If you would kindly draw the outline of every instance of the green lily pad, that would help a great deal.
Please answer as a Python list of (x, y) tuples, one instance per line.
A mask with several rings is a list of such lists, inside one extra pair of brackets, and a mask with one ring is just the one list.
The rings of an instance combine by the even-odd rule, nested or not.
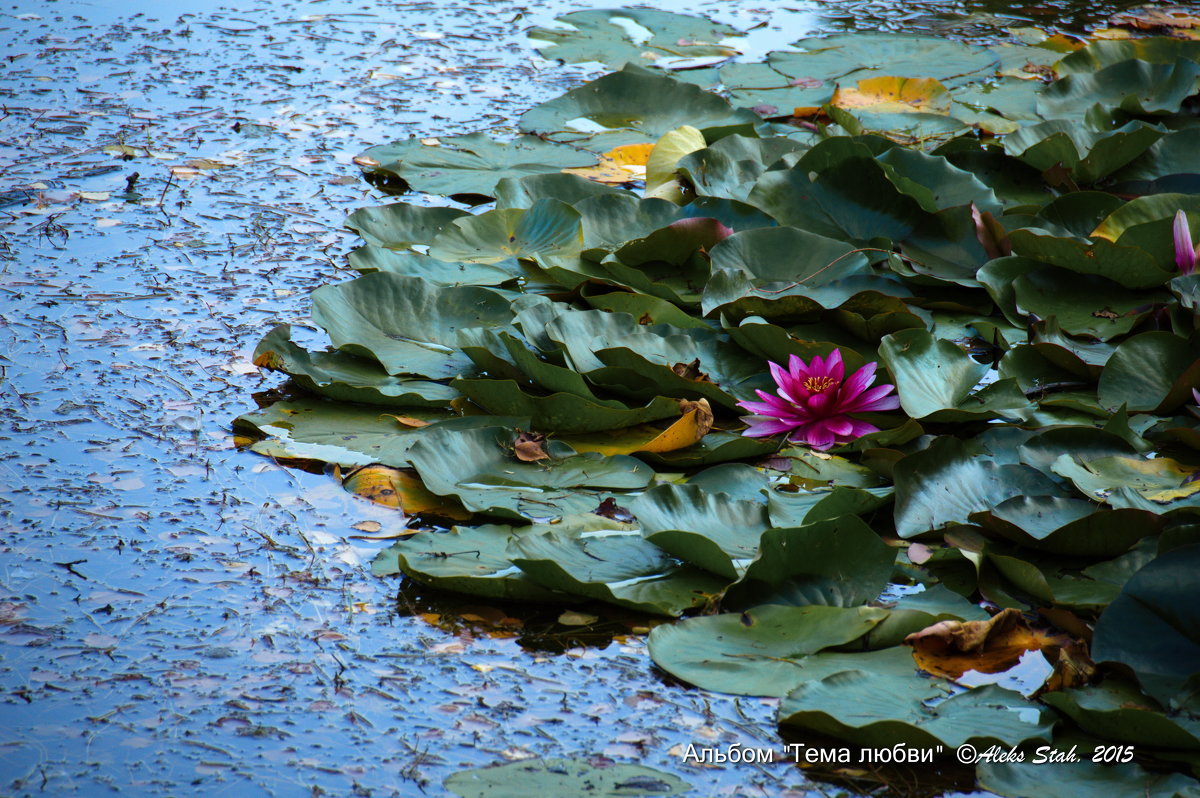
[(1093, 73), (1110, 66), (1134, 59), (1151, 64), (1174, 64), (1178, 58), (1200, 61), (1200, 42), (1164, 37), (1151, 37), (1114, 40), (1098, 40), (1090, 42), (1086, 46), (1067, 55), (1058, 64), (1059, 74)]
[(478, 326), (508, 325), (512, 315), (507, 298), (493, 291), (475, 286), (441, 287), (420, 278), (377, 272), (364, 275), (348, 282), (324, 286), (313, 292), (313, 320), (328, 332), (335, 346), (352, 354), (376, 359), (389, 374), (413, 374), (437, 379), (455, 376), (470, 366), (471, 360), (456, 348), (460, 330)]
[(625, 796), (670, 796), (687, 792), (691, 786), (677, 776), (644, 766), (625, 764), (596, 765), (592, 761), (564, 759), (535, 759), (453, 773), (442, 782), (445, 789), (463, 798), (524, 798), (530, 794), (557, 795), (586, 795), (592, 798), (621, 798)]
[(927, 449), (908, 456), (896, 464), (894, 471), (896, 490), (895, 521), (898, 534), (905, 539), (950, 525), (968, 523), (971, 513), (989, 510), (1013, 496), (1062, 496), (1063, 491), (1054, 481), (1037, 470), (1025, 465), (998, 465), (989, 459), (970, 455), (961, 440), (943, 436)]
[(475, 527), (456, 526), (444, 533), (429, 531), (407, 537), (380, 552), (372, 563), (372, 573), (378, 577), (401, 573), (419, 582), (439, 588), (488, 598), (537, 601), (570, 600), (571, 596), (544, 588), (515, 569), (508, 555), (509, 540), (515, 534), (528, 534), (527, 530), (501, 525), (483, 525)]
[(772, 491), (767, 495), (771, 526), (780, 528), (800, 526), (847, 515), (860, 516), (873, 511), (889, 503), (893, 499), (894, 489), (890, 486), (860, 488), (840, 486), (794, 492)]
[(1065, 75), (1043, 91), (1037, 109), (1045, 118), (1072, 118), (1080, 116), (1097, 103), (1133, 114), (1177, 114), (1184, 99), (1196, 93), (1200, 86), (1200, 63), (1181, 58), (1172, 63), (1150, 63), (1136, 58), (1116, 63), (1092, 73), (1074, 73)]
[[(1190, 588), (1200, 564), (1200, 544), (1190, 544), (1166, 552), (1134, 574), (1097, 622), (1091, 655), (1096, 662), (1113, 661), (1124, 663), (1134, 670), (1144, 689), (1164, 704), (1175, 696), (1189, 677), (1200, 671), (1200, 616)], [(1192, 742), (1188, 747), (1199, 747), (1200, 720), (1190, 724)]]
[(850, 609), (817, 605), (794, 607), (766, 605), (745, 612), (693, 618), (653, 629), (648, 639), (649, 654), (659, 667), (682, 680), (707, 690), (741, 695), (782, 696), (807, 678), (817, 678), (851, 667), (878, 667), (882, 659), (916, 671), (909, 652), (892, 649), (890, 657), (879, 652), (847, 654), (817, 652), (856, 640), (889, 616), (886, 610), (864, 607)]
[(844, 516), (815, 522), (800, 528), (771, 529), (762, 534), (757, 557), (750, 563), (741, 579), (726, 590), (722, 605), (734, 609), (766, 604), (801, 606), (814, 605), (852, 607), (864, 604), (877, 598), (889, 581), (896, 558), (896, 549), (888, 546), (868, 526), (855, 516)]
[(1008, 153), (1042, 171), (1060, 165), (1068, 170), (1079, 184), (1092, 184), (1133, 161), (1165, 135), (1163, 131), (1139, 121), (1130, 122), (1117, 129), (1100, 131), (1090, 130), (1073, 119), (1055, 119), (1035, 125), (1024, 127), (1005, 137), (1004, 148)]
[(437, 233), (454, 219), (470, 214), (460, 209), (441, 207), (425, 207), (402, 202), (387, 205), (363, 208), (351, 212), (344, 225), (359, 234), (369, 245), (398, 250), (410, 249), (414, 245), (426, 245), (432, 242)]
[(1039, 271), (1031, 271), (1018, 277), (1012, 285), (1019, 311), (1042, 318), (1054, 317), (1064, 332), (1079, 335), (1090, 335), (1105, 341), (1130, 331), (1145, 311), (1147, 297), (1130, 291), (1116, 282), (1100, 277), (1077, 274), (1058, 269), (1044, 269)]
[(583, 433), (619, 429), (679, 415), (679, 401), (663, 397), (655, 397), (643, 407), (610, 406), (577, 394), (560, 392), (547, 395), (528, 393), (514, 380), (458, 378), (452, 382), (452, 387), (491, 413), (503, 416), (529, 417), (532, 428), (540, 431), (563, 433)]
[(765, 506), (756, 501), (736, 500), (726, 493), (696, 484), (662, 485), (642, 494), (629, 503), (628, 508), (636, 517), (647, 540), (684, 561), (697, 565), (729, 581), (738, 579), (747, 563), (759, 552), (759, 538), (769, 525)]
[(623, 70), (609, 74), (535, 107), (520, 117), (520, 128), (552, 142), (569, 142), (588, 151), (604, 152), (626, 144), (655, 142), (664, 134), (683, 125), (689, 125), (702, 131), (709, 142), (732, 133), (750, 134), (759, 118), (749, 110), (733, 110), (726, 101), (693, 85), (642, 69), (626, 66)]
[(308, 352), (291, 341), (290, 325), (276, 326), (257, 346), (254, 353), (254, 362), (260, 367), (285, 373), (304, 389), (333, 399), (370, 404), (403, 407), (445, 407), (460, 394), (457, 390), (441, 383), (395, 377), (388, 374), (376, 361), (341, 352)]
[(471, 195), (491, 197), (498, 182), (504, 178), (556, 172), (564, 168), (591, 166), (597, 162), (596, 155), (535, 136), (525, 135), (508, 142), (498, 142), (480, 132), (466, 135), (433, 139), (412, 138), (390, 144), (370, 148), (359, 157), (379, 165), (364, 167), (370, 172), (380, 173), (400, 179), (404, 187), (417, 191), (448, 196)]
[(755, 182), (768, 167), (777, 162), (785, 155), (802, 150), (804, 145), (787, 138), (753, 138), (737, 135), (725, 136), (710, 147), (687, 154), (676, 163), (676, 168), (687, 180), (697, 195), (728, 198), (745, 201)]
[(410, 251), (397, 251), (369, 245), (365, 245), (352, 250), (348, 257), (350, 267), (363, 274), (374, 272), (387, 272), (406, 277), (418, 277), (437, 285), (462, 285), (499, 286), (527, 276), (528, 271), (514, 258), (490, 264), (449, 262)]
[(1153, 699), (1144, 695), (1132, 685), (1110, 678), (1099, 685), (1049, 693), (1042, 697), (1044, 701), (1067, 716), (1084, 731), (1109, 741), (1132, 744), (1144, 749), (1168, 749), (1200, 751), (1200, 716), (1189, 712), (1181, 712), (1169, 717), (1155, 707)]
[(1152, 411), (1162, 414), (1176, 409), (1191, 398), (1190, 389), (1200, 383), (1200, 357), (1194, 343), (1167, 332), (1145, 332), (1123, 341), (1112, 355), (1100, 377), (1099, 386), (1099, 399), (1104, 406), (1114, 410), (1123, 405), (1130, 411)]
[(698, 63), (717, 63), (738, 54), (736, 50), (721, 44), (721, 39), (742, 34), (734, 28), (702, 18), (649, 9), (624, 8), (577, 11), (556, 17), (554, 22), (566, 27), (554, 28), (537, 27), (529, 30), (528, 37), (544, 43), (536, 45), (543, 57), (568, 63), (599, 62), (615, 69), (629, 63), (645, 66), (652, 65), (667, 68), (674, 66), (694, 66)]
[(678, 564), (628, 525), (608, 522), (609, 529), (585, 529), (568, 523), (523, 535), (513, 540), (510, 554), (514, 563), (528, 576), (546, 587), (656, 615), (677, 616), (686, 610), (705, 604), (724, 587), (726, 581), (698, 568)]
[(793, 78), (828, 79), (847, 76), (851, 82), (874, 76), (932, 77), (949, 86), (990, 76), (997, 63), (997, 56), (987, 49), (940, 37), (895, 33), (856, 33), (804, 39), (792, 44), (803, 52), (773, 52), (767, 57), (771, 67)]
[(1053, 724), (1045, 712), (1016, 692), (988, 684), (946, 698), (950, 686), (942, 680), (930, 680), (911, 675), (906, 678), (888, 676), (865, 670), (849, 670), (798, 686), (780, 703), (779, 716), (781, 725), (794, 726), (863, 746), (882, 747), (903, 743), (918, 749), (956, 748), (972, 741), (980, 746), (997, 745), (1012, 746), (1033, 739), (1048, 740)]
[[(1161, 773), (1148, 771), (1134, 764), (1097, 764), (1087, 760), (1075, 762), (1043, 762), (1034, 766), (1031, 759), (1020, 763), (983, 762), (976, 768), (980, 787), (1004, 798), (1109, 798), (1115, 795), (1140, 796), (1144, 798), (1200, 798), (1200, 792), (1194, 779), (1180, 773)], [(1063, 753), (1071, 752), (1072, 745), (1060, 745), (1050, 749)], [(1091, 751), (1079, 747), (1075, 755), (1081, 759)]]
[[(1161, 267), (1161, 258), (1140, 246), (1128, 246), (1101, 238), (1055, 235), (1038, 228), (1022, 228), (1012, 232), (1009, 237), (1015, 253), (1082, 274), (1099, 276), (1127, 288), (1144, 289), (1162, 285), (1172, 274)], [(1101, 282), (1092, 290), (1100, 290)], [(1153, 297), (1145, 297), (1145, 301), (1152, 301)]]
[(1063, 555), (1099, 557), (1113, 557), (1126, 551), (1140, 539), (1158, 532), (1161, 525), (1159, 517), (1152, 513), (1136, 509), (1098, 510), (1095, 504), (1076, 499), (1042, 496), (1013, 496), (987, 512), (971, 514), (971, 520), (1017, 544)]
[(496, 183), (496, 209), (530, 208), (540, 199), (553, 199), (571, 205), (592, 197), (609, 196), (635, 196), (630, 192), (571, 174), (556, 173), (543, 173), (517, 178), (505, 178)]
[(550, 519), (589, 511), (598, 505), (602, 496), (596, 489), (635, 489), (643, 487), (652, 479), (653, 472), (637, 459), (621, 455), (605, 457), (595, 454), (566, 454), (536, 463), (521, 462), (511, 453), (512, 435), (509, 430), (481, 429), (443, 433), (432, 427), (407, 452), (408, 459), (430, 491), (439, 495), (457, 497), (468, 510), (519, 520)]
[(1198, 469), (1184, 466), (1173, 459), (1161, 457), (1148, 460), (1140, 457), (1112, 456), (1082, 461), (1075, 453), (1060, 455), (1051, 466), (1054, 472), (1072, 481), (1079, 490), (1090, 498), (1118, 508), (1131, 507), (1164, 514), (1170, 510), (1200, 506), (1200, 480), (1191, 480)]
[(880, 346), (880, 356), (894, 377), (902, 408), (912, 418), (954, 421), (1003, 416), (1015, 417), (1030, 406), (1022, 392), (1010, 381), (996, 382), (972, 394), (972, 390), (988, 369), (987, 365), (976, 362), (956, 344), (936, 337), (923, 329), (909, 329), (894, 333), (884, 338)]
[(528, 209), (512, 208), (487, 212), (454, 220), (439, 233), (430, 246), (429, 254), (442, 260), (478, 263), (493, 263), (510, 258), (566, 258), (579, 254), (583, 245), (582, 221), (579, 213), (569, 205), (556, 199), (541, 198)]
[[(431, 427), (414, 427), (401, 424), (383, 408), (312, 399), (308, 400), (277, 402), (262, 410), (242, 415), (234, 421), (234, 429), (245, 429), (268, 437), (251, 445), (253, 451), (278, 458), (309, 459), (350, 467), (379, 463), (395, 467), (408, 466), (408, 451)], [(520, 419), (502, 419), (494, 417), (456, 418), (447, 411), (415, 410), (405, 414), (425, 421), (447, 423), (454, 429), (522, 423)]]
[(913, 229), (923, 213), (917, 200), (898, 191), (881, 164), (868, 157), (844, 161), (823, 170), (814, 178), (805, 166), (799, 165), (790, 169), (764, 172), (748, 196), (748, 201), (773, 217), (782, 225), (800, 228), (827, 238), (857, 242), (882, 237), (902, 241)]

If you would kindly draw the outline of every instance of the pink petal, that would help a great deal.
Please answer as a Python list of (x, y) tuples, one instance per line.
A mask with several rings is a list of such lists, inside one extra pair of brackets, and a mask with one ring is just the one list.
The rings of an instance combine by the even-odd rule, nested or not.
[(797, 397), (803, 398), (808, 395), (801, 384), (794, 379), (789, 372), (773, 362), (769, 362), (768, 365), (771, 373), (779, 389), (780, 396), (789, 401), (794, 403), (798, 401)]
[(1183, 210), (1178, 210), (1175, 216), (1173, 226), (1173, 236), (1175, 248), (1175, 258), (1178, 270), (1185, 275), (1195, 272), (1197, 261), (1197, 251), (1193, 249), (1193, 245), (1187, 216)]
[(873, 382), (877, 368), (877, 364), (873, 362), (865, 365), (854, 373), (843, 385), (840, 394), (843, 401), (848, 401), (857, 397)]
[(742, 434), (749, 437), (764, 437), (796, 429), (796, 424), (772, 418), (767, 418), (756, 416), (748, 416), (741, 419), (750, 425)]
[(830, 448), (835, 442), (835, 436), (826, 426), (825, 422), (818, 421), (799, 429), (788, 438), (794, 441), (798, 436), (815, 449), (822, 450)]
[(832, 393), (821, 393), (811, 396), (806, 403), (806, 408), (809, 414), (816, 417), (827, 415), (833, 410), (836, 404), (836, 395)]
[(799, 382), (806, 373), (808, 372), (809, 368), (805, 362), (794, 353), (789, 356), (789, 364), (788, 369), (793, 380)]
[(848, 417), (842, 416), (837, 416), (824, 420), (823, 424), (835, 435), (839, 437), (845, 437), (851, 435), (854, 427), (853, 423)]
[(775, 409), (768, 415), (774, 415), (780, 413), (791, 413), (796, 412), (798, 406), (779, 397), (756, 389), (756, 394), (762, 399), (764, 403)]
[(884, 384), (869, 389), (851, 401), (841, 405), (842, 412), (860, 412), (890, 410), (900, 408), (900, 403), (897, 396), (888, 396), (896, 387), (890, 384)]
[(853, 425), (853, 429), (849, 435), (852, 438), (858, 438), (870, 433), (879, 431), (879, 428), (869, 423), (855, 419), (851, 419), (851, 424)]
[(844, 380), (845, 368), (840, 349), (836, 349), (828, 356), (825, 367), (825, 375), (833, 378), (835, 382), (840, 383)]

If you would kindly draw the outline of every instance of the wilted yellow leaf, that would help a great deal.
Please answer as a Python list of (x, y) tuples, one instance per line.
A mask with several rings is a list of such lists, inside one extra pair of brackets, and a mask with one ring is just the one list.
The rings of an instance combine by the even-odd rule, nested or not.
[(1067, 636), (1056, 636), (1031, 628), (1019, 610), (1007, 608), (987, 621), (943, 621), (906, 637), (903, 643), (912, 647), (914, 660), (921, 669), (930, 673), (951, 678), (958, 678), (968, 671), (983, 673), (996, 673), (1007, 670), (1018, 663), (1026, 650), (1056, 650), (1073, 642)]
[(380, 465), (369, 465), (355, 471), (344, 480), (343, 485), (347, 490), (379, 504), (400, 509), (407, 514), (430, 513), (458, 520), (466, 520), (470, 514), (453, 499), (436, 495), (430, 492), (416, 476), (392, 467)]
[(391, 418), (404, 427), (417, 428), (429, 425), (431, 422), (411, 417), (388, 414), (383, 414), (383, 417)]
[(627, 167), (632, 166), (645, 167), (649, 157), (655, 145), (650, 143), (639, 143), (616, 147), (605, 155), (620, 165)]
[(947, 114), (950, 108), (950, 93), (938, 80), (931, 78), (912, 78), (882, 76), (859, 80), (855, 89), (837, 88), (830, 103), (845, 109), (856, 109), (879, 113), (895, 113), (916, 112), (938, 114)]
[(644, 167), (637, 167), (629, 168), (607, 155), (601, 155), (597, 164), (587, 167), (565, 168), (561, 170), (563, 173), (575, 175), (596, 182), (612, 185), (619, 185), (641, 179), (644, 175)]
[[(700, 409), (690, 409), (664, 430), (650, 424), (613, 431), (566, 437), (561, 439), (579, 452), (597, 452), (605, 455), (628, 454), (636, 452), (667, 452), (685, 448), (699, 441), (708, 430), (701, 425), (702, 418)], [(708, 417), (708, 427), (711, 428), (711, 411)]]

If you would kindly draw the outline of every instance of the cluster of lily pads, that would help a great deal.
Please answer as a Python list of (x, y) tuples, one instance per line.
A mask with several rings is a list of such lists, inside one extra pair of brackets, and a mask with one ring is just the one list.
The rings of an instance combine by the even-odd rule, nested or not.
[[(314, 290), (312, 319), (332, 340), (330, 351), (306, 351), (280, 326), (257, 347), (255, 363), (288, 374), (305, 393), (237, 419), (261, 454), (334, 464), (350, 489), (402, 508), (421, 530), (380, 553), (374, 571), (482, 597), (549, 602), (601, 601), (670, 619), (648, 637), (654, 663), (681, 680), (714, 691), (781, 698), (780, 724), (860, 746), (1080, 745), (1082, 761), (1031, 774), (1017, 765), (981, 763), (979, 783), (1000, 795), (1045, 794), (1046, 779), (1088, 777), (1092, 745), (1134, 745), (1136, 761), (1105, 769), (1098, 783), (1147, 795), (1197, 794), (1200, 742), (1200, 425), (1193, 389), (1200, 387), (1200, 282), (1188, 226), (1200, 230), (1200, 42), (1161, 38), (1077, 42), (1023, 33), (1021, 40), (984, 47), (916, 36), (853, 34), (804, 41), (764, 62), (670, 73), (629, 65), (527, 111), (510, 141), (476, 134), (377, 146), (358, 159), (375, 185), (495, 204), (482, 212), (399, 202), (355, 211), (347, 222), (366, 242), (349, 256), (360, 277)], [(1051, 675), (1025, 691), (921, 673), (909, 638), (939, 623), (986, 622), (986, 608), (1033, 610), (1061, 633), (1043, 648)], [(877, 363), (879, 382), (896, 386), (898, 410), (847, 411), (834, 448), (746, 433), (743, 404), (777, 396), (792, 358), (841, 360), (846, 374)], [(639, 45), (690, 57), (727, 58), (724, 30), (692, 19), (687, 35)], [(556, 40), (587, 58), (586, 36)]]

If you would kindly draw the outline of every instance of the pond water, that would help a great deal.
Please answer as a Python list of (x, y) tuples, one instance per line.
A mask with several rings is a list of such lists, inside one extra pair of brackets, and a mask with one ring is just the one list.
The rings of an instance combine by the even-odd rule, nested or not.
[[(369, 575), (369, 561), (404, 520), (344, 492), (335, 481), (236, 450), (228, 423), (254, 406), (250, 394), (279, 386), (248, 363), (255, 342), (276, 321), (305, 326), (311, 288), (346, 276), (345, 256), (356, 240), (340, 226), (348, 211), (384, 200), (360, 178), (350, 159), (370, 145), (408, 136), (506, 129), (520, 112), (597, 72), (541, 62), (524, 39), (525, 28), (594, 3), (557, 0), (530, 8), (514, 2), (247, 2), (234, 7), (176, 2), (43, 0), (0, 7), (5, 70), (0, 75), (0, 451), (4, 451), (0, 510), (0, 793), (15, 795), (187, 794), (440, 795), (442, 778), (460, 769), (544, 755), (636, 762), (679, 774), (709, 796), (828, 795), (788, 763), (699, 767), (681, 761), (688, 744), (781, 749), (770, 702), (713, 695), (667, 683), (654, 671), (630, 619), (614, 618), (593, 638), (569, 632), (551, 616), (525, 618), (521, 636), (495, 635), (496, 607), (453, 607), (483, 620), (451, 623), (446, 604)], [(814, 2), (671, 2), (653, 4), (665, 10), (705, 12), (741, 28), (761, 25), (740, 45), (751, 59), (813, 32), (863, 27), (989, 34), (998, 24), (1086, 24), (1133, 3), (1077, 4)]]

